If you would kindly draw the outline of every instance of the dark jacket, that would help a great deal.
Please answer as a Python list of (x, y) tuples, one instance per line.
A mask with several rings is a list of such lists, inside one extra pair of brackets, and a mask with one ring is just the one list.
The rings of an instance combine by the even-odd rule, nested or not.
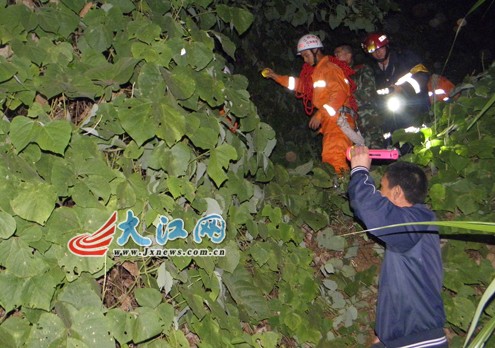
[[(406, 128), (410, 126), (420, 126), (421, 122), (420, 115), (427, 112), (430, 106), (427, 84), (430, 74), (427, 72), (415, 72), (412, 77), (417, 81), (421, 91), (418, 94), (407, 82), (401, 85), (403, 89), (402, 95), (405, 97), (406, 101), (405, 109), (397, 115), (392, 115), (388, 110), (385, 105), (387, 97), (382, 96), (378, 98), (378, 107), (384, 115), (394, 119), (392, 124), (389, 119), (385, 122), (389, 128), (388, 131), (392, 131), (398, 128)], [(389, 62), (385, 70), (381, 70), (377, 62), (373, 67), (375, 74), (376, 89), (378, 90), (392, 86), (403, 76), (409, 72), (416, 66), (422, 64), (422, 60), (413, 51), (405, 50), (399, 52), (390, 48), (389, 58)]]
[[(376, 321), (376, 334), (386, 347), (399, 347), (421, 343), (420, 347), (447, 347), (447, 342), (443, 330), (445, 315), (441, 294), (443, 273), (438, 232), (435, 226), (417, 225), (375, 230), (370, 233), (385, 243), (385, 254), (380, 274)], [(394, 224), (435, 220), (435, 216), (425, 205), (419, 204), (403, 208), (396, 206), (376, 189), (374, 182), (367, 169), (362, 167), (352, 169), (348, 191), (351, 205), (356, 216), (370, 229)]]

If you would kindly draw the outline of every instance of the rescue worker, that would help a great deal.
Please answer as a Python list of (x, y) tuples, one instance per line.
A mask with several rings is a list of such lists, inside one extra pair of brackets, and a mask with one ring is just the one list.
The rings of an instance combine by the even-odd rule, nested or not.
[(427, 85), (429, 77), (429, 73), (419, 56), (409, 50), (398, 51), (390, 47), (390, 41), (387, 35), (383, 33), (369, 33), (362, 43), (363, 50), (372, 56), (375, 61), (374, 70), (378, 97), (378, 109), (384, 117), (383, 124), (384, 131), (392, 133), (396, 129), (413, 126), (418, 127), (422, 124), (421, 115), (428, 112), (430, 104), (428, 94)]
[[(305, 63), (299, 78), (288, 76), (279, 75), (269, 68), (265, 69), (263, 75), (274, 80), (281, 85), (304, 95), (303, 100), (309, 101), (311, 105), (308, 111), (308, 104), (305, 103), (307, 113), (311, 115), (309, 127), (314, 130), (318, 129), (323, 136), (322, 151), (322, 162), (328, 163), (334, 167), (336, 173), (342, 174), (350, 169), (346, 159), (346, 150), (354, 143), (344, 131), (351, 135), (356, 143), (364, 143), (363, 139), (355, 131), (355, 122), (352, 114), (358, 108), (351, 93), (350, 79), (344, 74), (345, 66), (335, 58), (322, 54), (323, 44), (317, 35), (307, 34), (300, 38), (297, 45), (297, 54), (301, 56)], [(312, 115), (312, 106), (318, 110)], [(347, 75), (352, 71), (348, 66)]]
[(430, 100), (430, 104), (432, 105), (437, 102), (446, 102), (450, 100), (450, 95), (456, 86), (449, 80), (444, 76), (437, 74), (432, 74), (428, 82), (428, 93)]
[(352, 78), (356, 85), (356, 89), (354, 93), (358, 106), (359, 124), (359, 128), (364, 130), (363, 134), (365, 138), (365, 143), (370, 147), (380, 148), (383, 144), (382, 134), (384, 133), (380, 125), (379, 114), (376, 108), (376, 101), (377, 97), (374, 73), (373, 69), (367, 64), (355, 64), (354, 57), (354, 52), (351, 45), (347, 44), (341, 44), (334, 49), (334, 53), (335, 57), (349, 65), (355, 72), (352, 76)]

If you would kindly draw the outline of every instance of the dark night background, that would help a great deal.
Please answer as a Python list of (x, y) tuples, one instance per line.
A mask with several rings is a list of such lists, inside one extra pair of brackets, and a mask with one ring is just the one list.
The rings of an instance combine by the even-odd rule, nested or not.
[[(401, 46), (407, 46), (422, 55), (428, 68), (438, 73), (442, 73), (448, 77), (455, 83), (459, 83), (467, 75), (478, 74), (493, 62), (495, 54), (495, 26), (494, 22), (495, 12), (495, 0), (487, 0), (470, 14), (467, 14), (477, 1), (471, 0), (437, 0), (426, 2), (410, 0), (397, 0), (401, 11), (397, 13), (392, 13), (386, 16), (382, 29), (389, 34), (395, 43)], [(467, 15), (466, 24), (461, 28), (456, 39), (457, 22)], [(449, 56), (450, 49), (454, 43), (453, 49)]]

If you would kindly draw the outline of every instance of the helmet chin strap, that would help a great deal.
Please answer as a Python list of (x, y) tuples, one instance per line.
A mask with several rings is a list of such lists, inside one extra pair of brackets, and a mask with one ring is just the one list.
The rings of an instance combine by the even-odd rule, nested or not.
[(318, 62), (317, 57), (317, 53), (319, 49), (315, 49), (311, 50), (311, 52), (313, 56), (313, 62), (312, 66), (314, 67), (316, 66)]
[(386, 47), (385, 45), (386, 51), (386, 53), (384, 58), (380, 59), (376, 59), (377, 61), (377, 62), (381, 63), (388, 59), (390, 52), (388, 45)]

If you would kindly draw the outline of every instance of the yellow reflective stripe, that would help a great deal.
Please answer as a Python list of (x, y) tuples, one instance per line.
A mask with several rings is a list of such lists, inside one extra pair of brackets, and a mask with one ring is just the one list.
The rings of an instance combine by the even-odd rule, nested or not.
[(291, 76), (290, 75), (288, 82), (288, 89), (290, 90), (294, 90), (295, 88), (295, 78)]
[(410, 73), (415, 74), (419, 72), (423, 72), (428, 73), (429, 71), (423, 64), (419, 64), (415, 66), (410, 70)]
[(323, 107), (328, 113), (331, 116), (335, 116), (336, 114), (336, 110), (332, 107), (326, 104), (324, 104)]

